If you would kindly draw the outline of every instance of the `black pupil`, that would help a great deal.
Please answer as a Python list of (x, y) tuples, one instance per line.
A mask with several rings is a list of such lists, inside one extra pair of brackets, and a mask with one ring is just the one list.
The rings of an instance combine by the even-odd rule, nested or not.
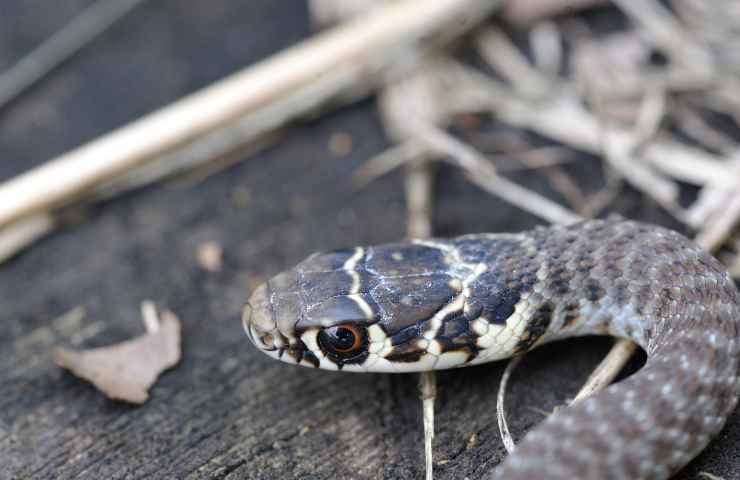
[(319, 348), (327, 357), (341, 368), (344, 364), (353, 363), (361, 363), (367, 356), (367, 352), (365, 348), (367, 344), (367, 335), (362, 326), (348, 325), (338, 325), (323, 329), (319, 331), (317, 340)]
[(329, 336), (331, 345), (335, 348), (339, 350), (350, 350), (353, 346), (355, 342), (355, 335), (349, 328), (332, 328), (327, 331)]

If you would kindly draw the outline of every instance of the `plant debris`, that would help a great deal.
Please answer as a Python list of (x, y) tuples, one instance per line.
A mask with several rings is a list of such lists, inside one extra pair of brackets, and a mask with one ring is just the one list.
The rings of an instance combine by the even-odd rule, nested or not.
[(144, 302), (141, 307), (147, 333), (139, 337), (110, 346), (78, 351), (59, 348), (53, 350), (53, 361), (61, 367), (71, 371), (75, 375), (92, 383), (110, 399), (123, 401), (135, 404), (143, 404), (148, 398), (148, 390), (154, 383), (162, 372), (176, 365), (181, 357), (181, 322), (171, 311), (163, 311), (159, 316), (152, 302)]

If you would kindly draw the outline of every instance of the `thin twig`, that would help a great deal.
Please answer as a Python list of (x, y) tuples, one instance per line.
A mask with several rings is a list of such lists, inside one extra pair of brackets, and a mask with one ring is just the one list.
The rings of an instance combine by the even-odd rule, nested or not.
[(129, 13), (145, 0), (99, 0), (87, 8), (63, 28), (19, 61), (6, 72), (0, 75), (0, 109), (17, 97), (88, 44)]
[[(414, 130), (416, 137), (412, 142), (422, 142), (426, 145), (427, 151), (431, 152), (445, 160), (450, 160), (457, 166), (465, 170), (468, 175), (469, 180), (490, 193), (534, 215), (554, 223), (561, 223), (566, 224), (580, 221), (580, 217), (547, 198), (506, 179), (496, 174), (493, 165), (481, 154), (468, 145), (456, 139), (443, 130), (429, 125), (417, 126)], [(411, 158), (401, 155), (405, 152), (416, 152), (415, 146), (396, 150), (392, 158), (395, 164), (409, 162)], [(385, 174), (388, 169), (383, 169)]]
[(720, 215), (714, 217), (712, 222), (704, 227), (697, 235), (695, 239), (696, 243), (708, 251), (712, 252), (719, 248), (722, 244), (729, 236), (740, 220), (740, 191), (736, 191), (728, 204), (724, 205)]
[(707, 70), (711, 68), (711, 59), (708, 53), (688, 36), (677, 20), (663, 4), (654, 0), (613, 0), (614, 3), (628, 15), (650, 35), (657, 46), (667, 53), (671, 59), (685, 67), (695, 70)]
[(567, 224), (579, 221), (580, 217), (545, 197), (527, 189), (498, 175), (490, 162), (479, 152), (470, 146), (458, 140), (442, 130), (430, 126), (417, 131), (418, 139), (424, 141), (428, 147), (439, 154), (449, 155), (462, 168), (468, 173), (468, 177), (472, 182), (494, 195), (516, 206), (550, 222)]
[(420, 387), (423, 411), (424, 439), (425, 463), (425, 480), (433, 480), (433, 453), (434, 423), (434, 407), (436, 396), (436, 374), (433, 370), (420, 373)]
[(160, 323), (159, 314), (155, 303), (150, 300), (144, 300), (141, 304), (140, 309), (144, 325), (147, 333), (152, 334), (156, 333), (160, 327)]
[[(130, 124), (65, 154), (0, 186), (0, 227), (23, 216), (71, 202), (79, 194), (151, 160), (162, 154), (218, 128), (250, 112), (257, 111), (302, 91), (315, 90), (318, 83), (322, 85), (323, 96), (310, 103), (311, 108), (343, 93), (357, 92), (358, 84), (364, 92), (379, 81), (389, 68), (408, 64), (410, 54), (412, 59), (418, 57), (420, 45), (433, 49), (439, 42), (418, 42), (436, 35), (437, 40), (448, 40), (471, 27), (498, 6), (498, 2), (481, 2), (477, 0), (441, 0), (434, 2), (407, 0), (379, 8), (297, 45)], [(304, 108), (293, 108), (289, 118), (295, 118), (308, 112)]]
[(621, 370), (637, 349), (637, 345), (633, 341), (625, 339), (618, 339), (615, 344), (607, 355), (590, 375), (586, 382), (571, 403), (571, 405), (605, 388), (612, 383)]
[(361, 165), (353, 174), (352, 180), (355, 185), (359, 187), (365, 186), (374, 180), (428, 153), (427, 149), (419, 142), (410, 140), (390, 148), (371, 158)]
[(506, 78), (510, 85), (524, 95), (534, 97), (541, 96), (550, 89), (551, 80), (534, 68), (520, 50), (504, 32), (494, 27), (486, 27), (476, 38), (476, 44), (479, 52), (489, 65)]
[(3, 228), (0, 228), (0, 264), (16, 255), (24, 249), (52, 231), (56, 223), (52, 215), (46, 214), (37, 214), (17, 221)]
[[(420, 159), (410, 163), (407, 167), (405, 180), (408, 215), (407, 228), (407, 238), (426, 238), (432, 236), (432, 213), (433, 179), (432, 167), (430, 162)], [(436, 374), (433, 370), (420, 373), (420, 385), (423, 414), (425, 462), (426, 480), (433, 480), (433, 449), (434, 427), (434, 407), (436, 396)]]
[(431, 171), (432, 167), (429, 161), (421, 160), (417, 160), (410, 163), (407, 168), (405, 183), (406, 185), (406, 195), (408, 214), (407, 236), (410, 238), (427, 238), (432, 236), (432, 206), (433, 176)]
[(655, 90), (655, 92), (647, 95), (642, 102), (636, 125), (628, 142), (624, 141), (613, 144), (611, 140), (611, 129), (605, 128), (604, 135), (605, 157), (613, 168), (629, 183), (644, 194), (654, 199), (669, 212), (682, 219), (682, 213), (677, 203), (678, 193), (677, 185), (657, 173), (639, 160), (639, 148), (647, 146), (649, 141), (655, 136), (665, 112), (665, 100), (662, 90)]
[(516, 356), (511, 358), (504, 371), (500, 380), (497, 396), (497, 402), (496, 406), (498, 425), (500, 434), (505, 447), (508, 453), (511, 454), (515, 448), (515, 444), (507, 424), (505, 416), (505, 395), (509, 379), (514, 369), (521, 361), (524, 356)]
[(703, 480), (725, 480), (724, 478), (710, 473), (708, 472), (703, 471), (698, 473), (699, 477)]
[[(405, 180), (408, 216), (407, 227), (407, 238), (426, 238), (432, 236), (432, 214), (433, 180), (432, 166), (429, 162), (419, 158), (408, 165)], [(436, 374), (433, 370), (420, 373), (420, 385), (423, 414), (425, 462), (426, 480), (433, 480), (433, 449), (434, 427), (434, 406), (436, 398)]]
[[(458, 86), (451, 94), (458, 110), (465, 111), (480, 111), (488, 108), (499, 120), (516, 127), (529, 129), (578, 150), (596, 154), (601, 154), (602, 129), (596, 116), (586, 110), (576, 92), (564, 88), (545, 102), (533, 102), (520, 98), (513, 92), (494, 80), (465, 66), (450, 70), (449, 82)], [(657, 170), (679, 180), (696, 185), (702, 185), (713, 182), (719, 185), (733, 182), (733, 178), (729, 177), (724, 159), (704, 151), (671, 141), (656, 139), (643, 147), (640, 152), (641, 157)], [(617, 128), (610, 128), (609, 141), (613, 148), (622, 149), (634, 145), (634, 134), (628, 130)]]
[(693, 228), (698, 229), (711, 224), (714, 216), (721, 212), (736, 194), (736, 188), (715, 187), (712, 185), (707, 185), (699, 191), (697, 198), (688, 210), (684, 216), (684, 222)]
[(700, 144), (725, 155), (731, 155), (740, 150), (738, 142), (725, 133), (711, 125), (692, 107), (687, 105), (678, 107), (672, 116), (675, 121), (682, 132)]
[(667, 106), (666, 92), (664, 88), (658, 85), (647, 91), (642, 101), (635, 126), (633, 129), (634, 141), (634, 149), (639, 149), (646, 145), (656, 137), (660, 128), (662, 122), (666, 114)]
[[(568, 148), (560, 146), (546, 146), (544, 147), (534, 147), (524, 151), (496, 154), (490, 155), (490, 159), (495, 166), (497, 171), (504, 172), (526, 171), (551, 168), (574, 163), (577, 159)], [(519, 164), (506, 163), (509, 159), (515, 160)]]
[[(405, 141), (413, 131), (407, 125), (412, 125), (420, 119), (439, 121), (437, 105), (434, 101), (434, 80), (428, 73), (433, 67), (431, 62), (423, 65), (406, 78), (388, 85), (380, 92), (378, 105), (385, 129), (393, 137), (404, 143), (375, 158), (354, 175), (355, 182), (361, 181), (365, 182), (406, 162), (405, 195), (407, 207), (407, 238), (429, 238), (433, 232), (432, 220), (433, 198), (433, 171), (428, 150), (418, 143), (412, 140)], [(425, 371), (420, 374), (419, 386), (421, 393), (424, 434), (425, 480), (433, 480), (433, 472), (434, 404), (436, 399), (436, 375), (434, 371)], [(406, 121), (409, 116), (413, 117), (413, 121)]]
[(529, 35), (533, 58), (536, 69), (542, 71), (547, 77), (554, 78), (558, 76), (560, 70), (564, 55), (561, 35), (557, 25), (554, 21), (541, 21), (533, 26)]

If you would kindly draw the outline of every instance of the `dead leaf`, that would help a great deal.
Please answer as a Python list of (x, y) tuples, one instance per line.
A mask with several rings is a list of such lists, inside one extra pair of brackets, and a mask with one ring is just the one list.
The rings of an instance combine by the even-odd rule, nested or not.
[[(61, 367), (69, 370), (77, 376), (91, 382), (109, 398), (142, 405), (148, 398), (148, 390), (162, 372), (176, 365), (181, 357), (181, 325), (179, 320), (171, 311), (164, 311), (154, 328), (146, 334), (131, 340), (110, 346), (86, 350), (76, 351), (63, 348), (55, 348), (53, 352), (54, 362)], [(152, 326), (148, 323), (148, 330)]]

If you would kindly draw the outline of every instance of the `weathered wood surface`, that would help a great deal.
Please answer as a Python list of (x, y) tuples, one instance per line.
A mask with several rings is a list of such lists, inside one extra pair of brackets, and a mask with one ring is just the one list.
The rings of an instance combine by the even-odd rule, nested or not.
[[(239, 327), (240, 310), (250, 287), (313, 251), (401, 238), (405, 228), (401, 177), (394, 175), (356, 192), (348, 181), (354, 168), (387, 145), (369, 102), (295, 128), (280, 144), (237, 167), (197, 185), (147, 189), (87, 212), (87, 218), (46, 240), (0, 270), (0, 479), (104, 478), (357, 479), (422, 478), (422, 426), (415, 376), (339, 374), (301, 369), (273, 361), (253, 349)], [(304, 2), (163, 0), (146, 4), (33, 91), (0, 113), (0, 180), (6, 178), (298, 40), (309, 34)], [(107, 400), (91, 387), (51, 364), (51, 346), (100, 346), (141, 334), (138, 303), (150, 298), (176, 311), (184, 323), (184, 361), (154, 386), (149, 403), (134, 408)], [(494, 364), (441, 374), (435, 449), (438, 479), (482, 478), (504, 455), (495, 420), (495, 391), (504, 365)], [(528, 357), (515, 374), (508, 398), (510, 424), (515, 438), (542, 419), (542, 415), (572, 396), (609, 346), (609, 341), (589, 339), (545, 347)], [(515, 230), (535, 224), (536, 220), (482, 194), (452, 171), (446, 171), (439, 183), (436, 223), (440, 235), (479, 231)], [(55, 30), (90, 1), (38, 3), (13, 0), (0, 6), (0, 70)], [(693, 479), (703, 470), (729, 479), (740, 478), (740, 415), (736, 411), (722, 435), (678, 478)], [(210, 274), (196, 265), (196, 246), (209, 239), (221, 243), (225, 248), (224, 269)], [(621, 201), (622, 213), (647, 220), (665, 221), (653, 206), (640, 204), (637, 196), (628, 195)], [(339, 131), (353, 136), (352, 154), (335, 158), (328, 149), (329, 137)], [(582, 164), (572, 171), (586, 186), (592, 181), (594, 165)], [(77, 306), (84, 306), (87, 315), (81, 321), (59, 320), (59, 316)], [(547, 194), (553, 194), (533, 176), (515, 178)]]

